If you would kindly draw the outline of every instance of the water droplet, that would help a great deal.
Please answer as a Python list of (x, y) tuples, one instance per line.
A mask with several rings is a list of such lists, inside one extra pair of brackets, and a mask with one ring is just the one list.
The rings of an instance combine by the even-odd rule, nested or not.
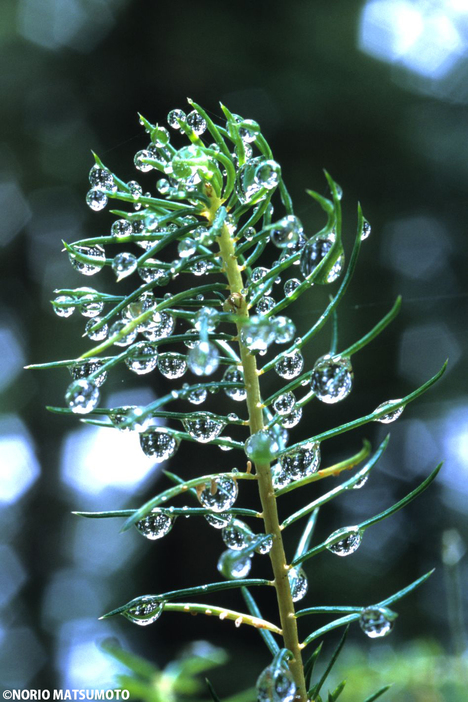
[(354, 553), (359, 547), (362, 540), (362, 536), (358, 527), (356, 525), (351, 527), (344, 527), (334, 532), (328, 537), (327, 542), (329, 542), (340, 536), (341, 536), (340, 540), (327, 546), (327, 549), (334, 554), (343, 557)]
[(296, 402), (296, 398), (292, 392), (287, 392), (278, 396), (273, 402), (273, 407), (276, 412), (281, 415), (287, 415), (294, 409)]
[(144, 454), (152, 459), (157, 463), (161, 463), (168, 460), (174, 456), (177, 451), (179, 444), (178, 439), (162, 428), (153, 428), (152, 430), (140, 434), (140, 444)]
[(190, 370), (197, 376), (208, 376), (213, 374), (217, 369), (219, 365), (219, 352), (217, 348), (213, 343), (206, 341), (199, 341), (189, 352), (187, 358), (187, 363)]
[(150, 323), (143, 332), (143, 335), (150, 341), (156, 341), (171, 336), (175, 328), (176, 322), (174, 317), (165, 311), (155, 312)]
[[(395, 421), (400, 417), (404, 410), (404, 406), (401, 406), (392, 411), (392, 410), (388, 413), (375, 420), (386, 425)], [(374, 411), (376, 412), (383, 409), (388, 405), (395, 403), (401, 402), (401, 399), (393, 399), (395, 400), (390, 400), (379, 405)]]
[(100, 314), (103, 309), (104, 305), (102, 301), (95, 299), (96, 292), (94, 290), (93, 293), (85, 295), (80, 298), (80, 309), (82, 316), (93, 318)]
[(173, 352), (168, 352), (159, 355), (157, 363), (158, 369), (163, 376), (169, 379), (176, 379), (182, 377), (185, 373), (187, 369), (187, 364), (186, 357), (181, 354)]
[(291, 319), (283, 316), (278, 316), (271, 319), (274, 324), (275, 332), (275, 343), (281, 344), (290, 342), (294, 337), (296, 333), (296, 329), (294, 324)]
[(259, 544), (255, 549), (255, 552), (261, 555), (265, 555), (267, 554), (271, 551), (273, 544), (273, 539), (272, 535), (268, 535), (266, 539)]
[(268, 161), (261, 157), (250, 159), (238, 169), (236, 183), (236, 193), (241, 204), (251, 204), (263, 200), (268, 194), (268, 190), (274, 188), (279, 183), (280, 171), (279, 166), (273, 161)]
[(367, 483), (369, 476), (368, 474), (363, 476), (352, 486), (352, 489), (361, 489)]
[(134, 164), (136, 168), (140, 171), (144, 173), (151, 171), (154, 167), (150, 164), (146, 163), (144, 159), (151, 159), (155, 156), (147, 150), (139, 150), (135, 155), (134, 160)]
[(215, 419), (211, 414), (199, 412), (193, 415), (183, 421), (184, 427), (191, 437), (197, 441), (203, 443), (208, 443), (218, 437), (221, 433), (225, 426), (225, 422)]
[(121, 614), (133, 623), (134, 623), (140, 626), (146, 626), (155, 622), (161, 615), (164, 607), (162, 603), (155, 598), (148, 596), (139, 598), (138, 603), (130, 607)]
[(284, 285), (284, 292), (287, 297), (290, 297), (300, 285), (300, 281), (296, 278), (291, 278), (286, 281)]
[(272, 479), (273, 488), (277, 491), (290, 484), (292, 481), (288, 473), (283, 468), (279, 462), (271, 467)]
[(164, 127), (158, 125), (152, 132), (151, 135), (152, 141), (155, 145), (161, 149), (164, 149), (164, 147), (167, 147), (170, 141), (170, 136), (168, 130)]
[(136, 529), (144, 536), (150, 540), (156, 540), (162, 538), (170, 532), (174, 524), (175, 518), (163, 513), (156, 509), (154, 509), (151, 514), (135, 523)]
[(231, 550), (228, 550), (222, 553), (218, 561), (217, 568), (222, 575), (228, 579), (241, 579), (247, 577), (251, 569), (252, 562), (251, 555), (242, 555), (242, 552), (236, 553)]
[(143, 189), (140, 184), (136, 181), (132, 180), (127, 183), (127, 186), (129, 190), (130, 196), (131, 194), (136, 203), (137, 202), (142, 194), (143, 194)]
[[(241, 370), (234, 366), (229, 366), (226, 370), (223, 376), (223, 381), (233, 383), (243, 383), (244, 379), (243, 374)], [(245, 401), (247, 394), (245, 388), (225, 388), (224, 391), (227, 396), (236, 401)]]
[(100, 395), (99, 390), (94, 381), (82, 378), (73, 382), (68, 388), (66, 392), (65, 399), (66, 403), (73, 413), (78, 414), (86, 414), (94, 410), (99, 403)]
[(205, 261), (200, 261), (202, 260), (194, 262), (191, 266), (189, 270), (195, 275), (197, 276), (201, 276), (205, 274), (208, 269), (208, 263)]
[(241, 550), (247, 547), (250, 543), (254, 535), (251, 529), (243, 521), (234, 518), (222, 531), (222, 538), (225, 544), (229, 549), (236, 550)]
[(148, 373), (154, 370), (157, 364), (157, 353), (154, 347), (144, 342), (139, 342), (130, 348), (125, 363), (130, 370), (139, 375)]
[(209, 509), (218, 514), (224, 512), (233, 507), (238, 495), (238, 487), (236, 481), (228, 477), (216, 477), (211, 480), (210, 484), (198, 493), (199, 501), (203, 507)]
[(176, 130), (180, 130), (180, 126), (178, 120), (182, 122), (186, 122), (186, 116), (185, 112), (180, 109), (172, 109), (167, 116), (167, 121), (170, 127)]
[(364, 220), (363, 225), (361, 236), (361, 241), (366, 239), (370, 236), (371, 232), (371, 227), (370, 223), (366, 220)]
[(195, 329), (199, 332), (207, 331), (208, 332), (214, 332), (219, 323), (219, 313), (213, 308), (206, 307), (202, 307), (195, 316), (194, 325)]
[(256, 462), (270, 463), (277, 455), (280, 449), (278, 442), (273, 436), (266, 431), (262, 430), (251, 435), (245, 443), (245, 452), (248, 458)]
[[(307, 242), (302, 250), (300, 261), (301, 271), (302, 275), (306, 278), (311, 275), (314, 270), (322, 261), (331, 249), (335, 241), (336, 236), (333, 231), (326, 234), (318, 234), (314, 236)], [(344, 262), (344, 253), (340, 247), (326, 268), (325, 272), (320, 273), (314, 282), (322, 284), (334, 282), (339, 276), (343, 268)]]
[(125, 219), (121, 219), (114, 222), (111, 227), (111, 234), (117, 238), (122, 237), (130, 236), (132, 233), (132, 223)]
[[(243, 126), (239, 128), (239, 134), (241, 138), (244, 142), (251, 143), (255, 141), (260, 131), (260, 126), (256, 121), (249, 119), (243, 121)], [(245, 143), (244, 146), (245, 149)]]
[(214, 514), (209, 514), (205, 515), (206, 521), (212, 526), (217, 529), (224, 529), (232, 520), (232, 515), (227, 513), (216, 514), (212, 513)]
[(71, 316), (75, 310), (75, 306), (68, 305), (67, 303), (74, 302), (74, 298), (65, 295), (61, 295), (54, 300), (54, 304), (53, 309), (56, 315), (63, 318), (66, 318)]
[(89, 181), (93, 189), (104, 190), (113, 192), (117, 191), (117, 186), (115, 182), (112, 174), (106, 169), (102, 168), (96, 164), (94, 164), (89, 173)]
[[(92, 374), (99, 370), (105, 363), (101, 360), (92, 358), (82, 362), (74, 364), (68, 367), (70, 373), (73, 379), (76, 380), (83, 378), (87, 378)], [(101, 387), (107, 378), (107, 372), (103, 371), (102, 373), (92, 379), (92, 381), (97, 387)]]
[(105, 324), (95, 331), (91, 331), (92, 327), (103, 320), (99, 317), (95, 317), (87, 322), (85, 326), (85, 333), (88, 337), (90, 339), (94, 341), (100, 341), (106, 339), (108, 334), (108, 326), (109, 325)]
[(293, 602), (300, 601), (306, 595), (308, 588), (308, 582), (307, 577), (303, 569), (301, 568), (292, 567), (288, 572), (288, 576), (291, 592)]
[(108, 203), (108, 197), (105, 192), (99, 189), (93, 188), (89, 190), (86, 196), (86, 202), (90, 208), (94, 211), (99, 211), (105, 208)]
[(114, 427), (123, 432), (129, 432), (134, 430), (133, 426), (129, 423), (126, 422), (132, 414), (137, 408), (136, 406), (124, 406), (119, 408), (115, 408), (110, 412), (108, 416), (110, 420)]
[(207, 395), (207, 390), (203, 388), (191, 391), (186, 394), (186, 399), (191, 403), (197, 405), (201, 404), (206, 401)]
[(353, 380), (353, 374), (351, 364), (349, 358), (326, 355), (317, 360), (314, 366), (311, 378), (311, 388), (315, 393), (318, 399), (328, 404), (332, 404), (341, 401), (351, 392)]
[(297, 688), (294, 679), (285, 662), (273, 663), (263, 670), (258, 679), (256, 684), (257, 698), (257, 702), (294, 702), (297, 692)]
[(270, 311), (276, 304), (274, 298), (269, 295), (266, 295), (261, 298), (256, 306), (255, 310), (257, 315), (263, 315)]
[(376, 608), (368, 608), (361, 611), (359, 623), (362, 630), (369, 638), (376, 638), (383, 637), (389, 634), (392, 630), (395, 616), (391, 611), (386, 608), (374, 607)]
[(269, 273), (269, 269), (265, 267), (258, 267), (254, 269), (253, 270), (250, 277), (250, 284), (257, 284)]
[[(130, 345), (135, 341), (137, 334), (137, 329), (132, 329), (134, 330), (128, 331), (126, 335), (122, 336), (113, 342), (115, 345), (124, 347)], [(110, 327), (109, 334), (110, 337), (117, 335), (122, 333), (123, 329), (127, 326), (127, 322), (123, 320), (118, 320)]]
[(195, 110), (193, 110), (187, 115), (186, 122), (197, 136), (202, 135), (206, 130), (207, 124), (204, 118)]
[(136, 270), (137, 266), (137, 261), (136, 257), (132, 254), (127, 252), (123, 252), (116, 255), (113, 260), (112, 264), (112, 268), (117, 277), (117, 280), (120, 280), (132, 274)]
[(138, 274), (145, 283), (154, 282), (160, 286), (166, 285), (171, 279), (169, 271), (162, 266), (161, 262), (155, 259), (147, 259), (144, 266), (139, 266), (137, 270)]
[(287, 429), (293, 428), (298, 425), (302, 417), (302, 408), (298, 407), (294, 409), (288, 414), (283, 416), (280, 421), (281, 425)]
[(286, 354), (279, 359), (275, 365), (275, 372), (281, 377), (285, 379), (290, 380), (300, 375), (304, 365), (304, 360), (302, 355), (298, 350), (294, 350), (293, 352)]
[(279, 248), (283, 249), (286, 248), (291, 249), (299, 240), (300, 235), (303, 231), (302, 223), (295, 215), (288, 215), (276, 223), (275, 227), (270, 234), (270, 238), (273, 244)]
[(317, 442), (311, 442), (295, 450), (281, 455), (279, 460), (281, 468), (284, 473), (284, 477), (289, 482), (292, 480), (298, 480), (316, 473), (319, 468), (321, 459), (320, 444)]
[(187, 258), (193, 255), (196, 251), (196, 243), (192, 238), (187, 238), (179, 242), (178, 247), (178, 251), (180, 258)]
[(274, 342), (276, 332), (274, 322), (267, 318), (257, 315), (253, 315), (243, 326), (240, 333), (241, 342), (251, 351), (263, 351), (267, 349), (270, 344)]
[[(90, 276), (99, 272), (105, 264), (105, 252), (104, 248), (98, 245), (92, 246), (74, 246), (74, 252), (69, 252), (69, 259), (73, 268), (84, 275)], [(85, 262), (78, 260), (75, 253), (84, 255), (94, 258), (93, 262)]]

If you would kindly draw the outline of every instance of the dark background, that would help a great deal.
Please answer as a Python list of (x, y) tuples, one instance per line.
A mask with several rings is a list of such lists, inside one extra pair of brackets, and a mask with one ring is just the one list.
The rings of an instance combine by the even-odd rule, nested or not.
[[(188, 641), (201, 637), (229, 647), (235, 655), (229, 679), (250, 685), (267, 659), (254, 631), (174, 614), (143, 631), (121, 619), (98, 623), (98, 615), (136, 596), (217, 579), (215, 563), (221, 549), (219, 534), (205, 525), (178, 521), (169, 537), (152, 545), (134, 533), (118, 534), (118, 522), (78, 522), (70, 510), (135, 507), (166, 484), (143, 462), (131, 438), (116, 446), (112, 436), (47, 413), (45, 404), (61, 404), (68, 379), (64, 371), (23, 372), (24, 364), (73, 357), (85, 350), (77, 317), (59, 321), (49, 305), (53, 288), (101, 285), (72, 271), (60, 243), (109, 231), (111, 215), (90, 213), (84, 202), (92, 149), (125, 180), (134, 177), (133, 154), (147, 144), (136, 112), (162, 124), (170, 108), (184, 107), (187, 94), (217, 116), (219, 100), (244, 117), (258, 120), (273, 149), (308, 235), (322, 226), (322, 214), (305, 193), (305, 187), (327, 194), (322, 168), (326, 168), (344, 189), (345, 250), (349, 253), (355, 229), (357, 200), (372, 225), (351, 289), (340, 310), (340, 336), (344, 348), (374, 325), (401, 292), (405, 301), (396, 323), (354, 359), (355, 393), (339, 407), (309, 406), (308, 420), (292, 435), (298, 439), (365, 413), (384, 400), (404, 396), (436, 372), (448, 356), (449, 369), (440, 383), (406, 411), (392, 430), (392, 444), (365, 489), (348, 495), (322, 515), (318, 537), (374, 514), (409, 492), (442, 458), (446, 463), (437, 481), (417, 502), (368, 533), (361, 549), (349, 560), (323, 553), (311, 567), (308, 604), (362, 604), (382, 599), (435, 566), (437, 570), (425, 587), (398, 605), (399, 621), (392, 637), (374, 645), (399, 647), (417, 636), (435, 639), (446, 652), (453, 652), (441, 555), (442, 533), (453, 528), (466, 540), (468, 425), (466, 378), (466, 196), (468, 181), (467, 94), (468, 12), (461, 2), (403, 3), (331, 1), (325, 2), (153, 2), (146, 0), (3, 0), (0, 12), (1, 69), (0, 218), (1, 271), (0, 352), (2, 501), (0, 515), (2, 681), (6, 687), (92, 688), (111, 681), (115, 667), (95, 644), (111, 633), (124, 645), (163, 665)], [(236, 465), (232, 455), (191, 444), (182, 447), (169, 468), (190, 476), (212, 464)], [(117, 403), (142, 402), (162, 391), (157, 378), (130, 379), (123, 373), (108, 382), (107, 397), (122, 391)], [(364, 436), (377, 444), (387, 431), (377, 424), (325, 446), (324, 466), (358, 451)], [(305, 328), (326, 302), (328, 290), (311, 293), (298, 310), (298, 326)], [(326, 347), (328, 331), (306, 355), (307, 368)], [(267, 572), (265, 563), (258, 562), (251, 574)], [(240, 600), (217, 598), (242, 610)], [(460, 560), (461, 577), (466, 579), (466, 560)], [(352, 636), (366, 648), (357, 627)]]

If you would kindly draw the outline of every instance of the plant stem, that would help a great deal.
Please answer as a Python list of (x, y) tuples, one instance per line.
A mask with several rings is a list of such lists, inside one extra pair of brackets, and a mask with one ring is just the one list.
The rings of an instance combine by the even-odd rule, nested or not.
[[(297, 624), (288, 576), (289, 567), (286, 560), (278, 516), (276, 500), (273, 487), (270, 467), (270, 463), (256, 463), (255, 467), (258, 478), (259, 493), (262, 506), (265, 532), (273, 535), (273, 545), (270, 553), (280, 618), (284, 641), (284, 646), (292, 652), (293, 657), (289, 662), (289, 666), (298, 688), (298, 698), (303, 702), (307, 700), (301, 650), (298, 637)], [(232, 301), (237, 307), (237, 313), (240, 319), (237, 325), (238, 335), (249, 315), (246, 301), (242, 293), (244, 286), (241, 271), (235, 255), (234, 243), (230, 235), (228, 227), (224, 224), (219, 241), (220, 251), (229, 285)], [(245, 384), (249, 417), (250, 433), (254, 434), (264, 428), (262, 404), (256, 359), (241, 342), (239, 337), (239, 346)]]

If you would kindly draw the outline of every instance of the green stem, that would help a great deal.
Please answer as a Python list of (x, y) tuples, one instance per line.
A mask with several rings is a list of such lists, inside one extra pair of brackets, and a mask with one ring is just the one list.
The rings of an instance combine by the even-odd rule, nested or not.
[[(276, 499), (272, 483), (270, 463), (256, 463), (255, 467), (258, 478), (259, 493), (262, 506), (265, 532), (273, 535), (273, 546), (270, 553), (280, 618), (284, 641), (284, 646), (292, 652), (293, 657), (288, 663), (297, 684), (300, 702), (306, 702), (307, 698), (302, 659), (294, 607), (288, 577), (289, 566), (286, 560), (278, 516)], [(229, 285), (232, 301), (238, 308), (239, 320), (237, 324), (238, 335), (248, 316), (247, 302), (242, 294), (244, 284), (235, 253), (234, 243), (227, 228), (224, 224), (219, 241), (220, 251)], [(250, 434), (255, 434), (264, 428), (261, 394), (256, 359), (239, 340), (239, 347), (247, 396), (247, 404), (249, 415)]]

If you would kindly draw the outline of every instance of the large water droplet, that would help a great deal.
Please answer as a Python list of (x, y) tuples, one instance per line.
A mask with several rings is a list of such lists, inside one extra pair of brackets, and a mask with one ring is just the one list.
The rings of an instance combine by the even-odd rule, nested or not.
[(99, 190), (105, 190), (113, 192), (117, 191), (117, 186), (115, 183), (113, 175), (106, 169), (102, 168), (96, 164), (94, 164), (89, 173), (89, 181), (92, 187)]
[(178, 439), (166, 431), (162, 428), (154, 428), (150, 431), (141, 433), (139, 437), (141, 447), (146, 456), (151, 457), (157, 463), (161, 463), (173, 457), (178, 449), (179, 443)]
[(300, 221), (295, 215), (288, 215), (276, 223), (275, 227), (270, 234), (270, 238), (273, 244), (279, 248), (292, 248), (299, 240), (300, 235), (303, 231), (302, 223)]
[[(105, 363), (101, 360), (92, 358), (82, 362), (71, 365), (69, 368), (70, 373), (73, 379), (76, 380), (83, 378), (88, 378), (93, 373), (99, 370)], [(96, 377), (91, 380), (97, 387), (101, 387), (107, 378), (107, 371), (104, 371)]]
[[(300, 262), (302, 276), (308, 278), (329, 252), (336, 239), (334, 232), (330, 232), (327, 234), (318, 234), (311, 238), (305, 245), (302, 251)], [(317, 276), (314, 282), (323, 284), (334, 282), (339, 276), (342, 270), (344, 263), (344, 253), (339, 247), (338, 251), (326, 267), (328, 269)]]
[(343, 557), (354, 553), (359, 547), (362, 540), (362, 536), (358, 527), (356, 525), (351, 527), (344, 527), (334, 532), (328, 537), (327, 542), (331, 541), (338, 537), (342, 536), (338, 542), (327, 544), (327, 549), (334, 554)]
[(224, 529), (232, 520), (232, 515), (228, 513), (224, 514), (216, 514), (212, 513), (214, 514), (209, 514), (205, 515), (206, 521), (212, 526), (217, 529)]
[(208, 443), (218, 437), (221, 433), (225, 426), (225, 422), (219, 420), (213, 417), (211, 414), (199, 412), (184, 420), (183, 423), (186, 430), (192, 438), (201, 443)]
[(306, 595), (308, 588), (308, 582), (307, 577), (303, 569), (298, 567), (291, 567), (288, 572), (288, 576), (291, 592), (293, 602), (300, 601)]
[(304, 365), (304, 360), (302, 354), (297, 350), (294, 351), (281, 357), (275, 365), (275, 370), (278, 375), (285, 379), (290, 380), (300, 375)]
[(277, 316), (272, 319), (275, 329), (275, 343), (281, 344), (290, 342), (294, 338), (296, 331), (295, 325), (290, 318), (282, 316)]
[(370, 223), (366, 220), (364, 220), (363, 225), (361, 236), (361, 240), (365, 240), (366, 239), (370, 236), (371, 232), (371, 227)]
[(179, 258), (188, 258), (193, 255), (196, 251), (196, 242), (190, 238), (186, 238), (179, 242), (178, 247)]
[(182, 181), (186, 181), (191, 178), (198, 182), (200, 181), (199, 172), (206, 173), (210, 172), (213, 168), (211, 160), (207, 155), (205, 151), (200, 147), (192, 144), (192, 145), (184, 147), (175, 153), (171, 161), (172, 172), (175, 178)]
[(289, 391), (278, 396), (273, 402), (273, 407), (276, 412), (281, 415), (288, 415), (294, 408), (296, 403), (296, 399), (293, 393)]
[(117, 238), (122, 237), (130, 236), (133, 231), (132, 225), (130, 221), (123, 219), (121, 219), (114, 222), (111, 227), (111, 234)]
[(234, 504), (238, 495), (238, 487), (236, 481), (228, 477), (218, 477), (212, 479), (209, 484), (199, 491), (198, 496), (200, 502), (202, 506), (217, 513), (221, 513), (231, 508)]
[(311, 442), (295, 450), (281, 455), (279, 460), (281, 468), (289, 482), (292, 480), (298, 480), (313, 474), (319, 469), (321, 457), (320, 446), (319, 442)]
[(85, 326), (85, 333), (88, 337), (90, 339), (94, 341), (100, 341), (106, 339), (108, 334), (108, 325), (107, 323), (103, 325), (98, 329), (94, 331), (90, 331), (93, 327), (103, 320), (99, 317), (95, 317), (87, 322)]
[(136, 168), (140, 171), (145, 173), (150, 171), (154, 168), (152, 165), (145, 162), (145, 159), (151, 159), (155, 156), (147, 150), (139, 150), (135, 155), (134, 160), (134, 164)]
[(133, 428), (127, 421), (132, 414), (137, 408), (136, 406), (121, 406), (123, 407), (116, 408), (111, 411), (108, 416), (114, 427), (118, 429), (123, 432), (128, 432), (133, 431)]
[(250, 159), (238, 169), (236, 184), (236, 191), (239, 201), (243, 204), (251, 204), (264, 199), (268, 194), (268, 190), (274, 188), (278, 184), (281, 172), (279, 165), (272, 161), (268, 161), (263, 157), (258, 157)]
[(236, 550), (241, 550), (247, 547), (250, 543), (254, 535), (251, 529), (243, 521), (234, 518), (222, 531), (222, 538), (225, 544), (229, 549)]
[(140, 375), (148, 373), (154, 370), (157, 364), (157, 353), (154, 347), (144, 342), (139, 342), (129, 349), (129, 352), (125, 362), (128, 368), (136, 374)]
[(256, 684), (257, 698), (257, 702), (293, 702), (296, 696), (297, 688), (294, 679), (285, 662), (276, 663), (274, 662), (264, 670), (260, 675)]
[[(133, 329), (113, 342), (115, 345), (124, 347), (130, 345), (135, 341), (137, 334), (137, 330)], [(123, 320), (118, 320), (111, 326), (109, 332), (109, 336), (112, 337), (121, 333), (128, 323)]]
[(189, 352), (187, 358), (187, 363), (190, 370), (197, 376), (208, 376), (213, 374), (217, 369), (219, 365), (219, 352), (216, 346), (212, 343), (208, 341), (199, 341)]
[(241, 579), (247, 577), (251, 569), (252, 561), (251, 554), (243, 555), (241, 551), (238, 555), (230, 549), (221, 554), (217, 566), (218, 571), (228, 579)]
[(103, 309), (104, 305), (102, 301), (94, 299), (97, 292), (93, 291), (94, 292), (80, 297), (80, 311), (83, 316), (92, 318), (98, 316)]
[(93, 262), (84, 262), (79, 260), (73, 252), (69, 252), (69, 259), (72, 267), (83, 275), (90, 276), (99, 272), (105, 264), (105, 252), (104, 248), (98, 245), (92, 246), (74, 246), (74, 252), (88, 256), (93, 258)]
[(151, 514), (135, 523), (135, 527), (142, 535), (151, 540), (156, 540), (162, 538), (170, 532), (174, 524), (175, 518), (161, 512), (157, 509), (153, 509)]
[(300, 285), (300, 283), (299, 279), (295, 278), (290, 278), (285, 282), (284, 287), (284, 292), (286, 296), (286, 297), (290, 297)]
[(176, 322), (175, 317), (164, 311), (159, 312), (155, 312), (150, 323), (143, 331), (143, 335), (150, 341), (154, 341), (171, 336), (175, 328)]
[(251, 435), (245, 443), (245, 452), (248, 458), (256, 462), (263, 463), (261, 462), (268, 463), (275, 459), (280, 449), (278, 442), (268, 431), (262, 430)]
[(65, 399), (66, 403), (73, 413), (80, 414), (86, 414), (94, 410), (99, 403), (100, 395), (99, 390), (94, 381), (83, 378), (75, 381), (69, 386), (66, 392)]
[(105, 192), (101, 190), (96, 188), (91, 188), (87, 193), (86, 198), (86, 202), (89, 207), (94, 211), (100, 211), (105, 208), (108, 203), (108, 197)]
[(219, 313), (214, 308), (206, 307), (202, 307), (195, 316), (194, 325), (195, 329), (199, 332), (207, 331), (208, 332), (214, 332), (219, 323)]
[(395, 615), (391, 611), (386, 608), (374, 607), (376, 608), (368, 608), (361, 611), (359, 623), (362, 630), (369, 638), (379, 638), (387, 635), (392, 631)]
[(254, 315), (243, 325), (240, 334), (241, 342), (251, 351), (265, 351), (269, 345), (273, 343), (275, 339), (275, 327), (274, 322), (262, 316)]
[(297, 407), (288, 414), (283, 416), (280, 421), (281, 425), (287, 429), (292, 428), (298, 425), (302, 417), (302, 407)]
[[(404, 406), (401, 406), (392, 411), (391, 410), (386, 414), (375, 420), (386, 425), (395, 421), (400, 417), (404, 410)], [(401, 402), (401, 399), (393, 399), (395, 400), (390, 400), (381, 404), (376, 408), (375, 412), (379, 411), (383, 409), (388, 405), (395, 403)]]
[(186, 399), (191, 403), (195, 405), (201, 404), (206, 401), (207, 395), (207, 390), (203, 388), (191, 391), (186, 394)]
[(265, 295), (261, 298), (256, 306), (255, 311), (257, 315), (263, 315), (270, 311), (274, 307), (276, 303), (273, 297)]
[(176, 130), (180, 130), (180, 126), (178, 120), (182, 122), (186, 122), (186, 116), (185, 112), (180, 109), (173, 109), (168, 113), (167, 117), (167, 121), (170, 127)]
[(66, 318), (71, 316), (75, 310), (75, 306), (70, 305), (65, 303), (74, 302), (74, 298), (65, 295), (61, 295), (54, 300), (54, 304), (53, 309), (56, 315), (60, 317)]
[(161, 616), (164, 606), (158, 599), (148, 596), (139, 598), (138, 603), (130, 607), (123, 612), (122, 615), (134, 623), (140, 626), (146, 626), (155, 622)]
[(126, 252), (121, 252), (114, 257), (112, 264), (112, 268), (118, 280), (120, 280), (132, 274), (136, 270), (137, 266), (137, 258), (133, 254)]
[(207, 127), (207, 124), (204, 118), (195, 110), (193, 110), (187, 115), (186, 122), (191, 128), (196, 135), (199, 136), (205, 132)]
[(187, 369), (187, 364), (185, 356), (174, 352), (168, 352), (159, 355), (157, 362), (158, 369), (163, 376), (171, 380), (179, 378), (183, 376)]
[[(241, 370), (234, 366), (228, 367), (223, 376), (223, 380), (226, 382), (237, 383), (243, 383), (244, 379), (243, 374)], [(236, 401), (245, 401), (247, 394), (245, 388), (225, 388), (224, 391), (227, 396)]]
[(311, 378), (311, 388), (315, 393), (318, 399), (328, 404), (332, 404), (341, 401), (351, 392), (353, 380), (353, 374), (351, 364), (349, 358), (326, 355), (317, 360), (314, 366)]

